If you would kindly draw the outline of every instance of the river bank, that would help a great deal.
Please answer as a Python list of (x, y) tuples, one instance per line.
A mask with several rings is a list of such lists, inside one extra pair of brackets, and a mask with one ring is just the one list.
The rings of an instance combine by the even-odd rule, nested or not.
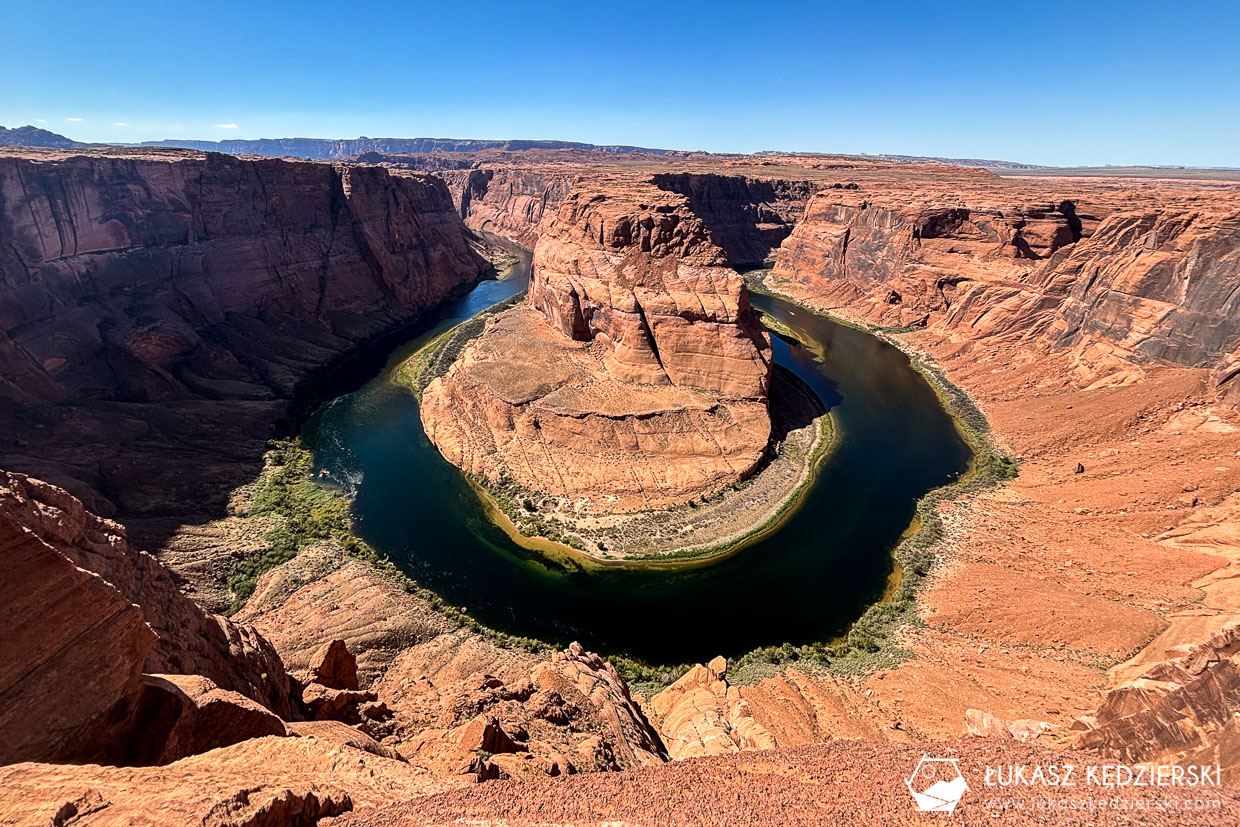
[[(469, 480), (492, 518), (516, 544), (556, 560), (585, 567), (680, 566), (705, 564), (735, 553), (779, 528), (801, 503), (804, 495), (838, 440), (828, 412), (807, 385), (785, 368), (777, 368), (772, 385), (772, 434), (768, 457), (753, 476), (711, 494), (674, 508), (624, 513), (580, 512), (575, 502), (526, 488), (509, 479), (498, 484), (472, 474)], [(480, 335), (490, 321), (522, 301), (524, 294), (519, 294), (446, 332), (416, 352), (392, 372), (393, 381), (408, 388), (418, 398), (430, 382), (445, 373), (468, 342)]]

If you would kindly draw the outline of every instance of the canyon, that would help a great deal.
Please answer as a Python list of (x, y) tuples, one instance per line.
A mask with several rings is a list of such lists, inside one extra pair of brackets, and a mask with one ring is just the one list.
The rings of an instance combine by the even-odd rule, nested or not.
[(421, 411), (427, 434), (449, 461), (494, 483), (510, 476), (518, 485), (578, 502), (579, 510), (608, 512), (661, 508), (707, 495), (751, 475), (764, 455), (771, 429), (767, 406), (772, 371), (769, 340), (748, 303), (747, 290), (682, 196), (635, 181), (622, 180), (569, 194), (540, 237), (533, 253), (533, 272), (526, 304), (498, 315), (446, 373), (424, 389)]
[[(833, 811), (914, 817), (899, 783), (927, 747), (952, 751), (975, 779), (984, 764), (1060, 760), (1219, 764), (1226, 784), (1240, 784), (1237, 559), (1239, 490), (1240, 187), (1225, 182), (1012, 177), (956, 166), (820, 156), (583, 158), (578, 149), (485, 149), (464, 170), (394, 153), (364, 163), (245, 159), (188, 150), (95, 148), (6, 151), (0, 167), (0, 544), (4, 577), (0, 822), (109, 824), (163, 811), (166, 823), (305, 824), (352, 811), (343, 824), (447, 823), (476, 816), (534, 821), (698, 823), (805, 803), (807, 824), (829, 788)], [(266, 440), (314, 399), (328, 370), (489, 273), (487, 244), (476, 230), (534, 247), (535, 271), (527, 302), (493, 319), (422, 401), (428, 431), (449, 459), (479, 475), (500, 473), (476, 444), (507, 444), (503, 469), (537, 488), (554, 472), (568, 498), (606, 490), (616, 506), (700, 496), (749, 472), (769, 435), (770, 349), (734, 270), (770, 263), (749, 283), (874, 330), (940, 371), (984, 412), (995, 441), (1020, 462), (1020, 476), (941, 505), (943, 529), (915, 614), (855, 673), (771, 659), (755, 670), (719, 658), (637, 693), (609, 662), (581, 648), (527, 648), (465, 622), (379, 561), (322, 537), (259, 576), (252, 597), (229, 619), (227, 573), (267, 544), (238, 488), (258, 475)], [(1167, 815), (1166, 823), (1206, 823), (1240, 813), (1234, 788), (1217, 790), (1222, 813)], [(656, 460), (647, 480), (601, 476), (626, 453)], [(560, 430), (539, 465), (516, 461), (544, 427)], [(654, 423), (648, 443), (622, 439), (624, 418)], [(981, 821), (980, 792), (961, 810)], [(693, 802), (669, 805), (691, 783)], [(723, 438), (709, 453), (700, 434)]]

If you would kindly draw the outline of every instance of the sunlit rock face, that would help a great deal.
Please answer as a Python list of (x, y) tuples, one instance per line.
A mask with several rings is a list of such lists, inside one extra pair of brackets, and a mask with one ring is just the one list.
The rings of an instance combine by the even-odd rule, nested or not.
[(710, 493), (753, 472), (765, 453), (770, 430), (767, 406), (771, 369), (770, 340), (749, 304), (746, 288), (683, 195), (660, 189), (646, 178), (618, 176), (578, 186), (545, 224), (536, 246), (528, 303), (499, 316), (464, 352), (445, 377), (430, 384), (423, 398), (422, 415), (428, 435), (448, 459), (465, 470), (498, 481), (506, 476), (531, 489), (588, 501), (591, 509), (615, 512), (667, 507)]

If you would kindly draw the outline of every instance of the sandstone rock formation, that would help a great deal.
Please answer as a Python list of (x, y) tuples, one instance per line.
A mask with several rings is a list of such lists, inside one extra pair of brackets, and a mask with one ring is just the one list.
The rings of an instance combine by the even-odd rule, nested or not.
[(1073, 724), (1078, 733), (1074, 745), (1127, 763), (1208, 764), (1225, 767), (1224, 777), (1233, 783), (1240, 778), (1240, 724), (1235, 711), (1240, 708), (1240, 672), (1237, 655), (1240, 651), (1240, 624), (1232, 623), (1204, 642), (1190, 647), (1178, 656), (1154, 664), (1109, 692), (1095, 714)]
[(712, 237), (723, 250), (730, 265), (736, 268), (757, 267), (765, 263), (800, 220), (816, 187), (812, 181), (783, 178), (762, 178), (751, 176), (680, 172), (656, 173), (652, 180), (659, 188), (686, 195), (693, 211), (710, 230)]
[(222, 690), (201, 675), (146, 675), (140, 703), (142, 718), (136, 731), (130, 734), (130, 753), (124, 762), (140, 765), (163, 764), (254, 738), (287, 735), (284, 722), (268, 709), (237, 693)]
[[(450, 823), (491, 816), (512, 822), (695, 821), (916, 819), (900, 783), (926, 744), (964, 756), (964, 767), (1065, 760), (1045, 746), (1077, 723), (1071, 760), (1219, 763), (1231, 783), (1238, 777), (1236, 664), (1239, 414), (1227, 404), (1240, 354), (1234, 322), (1237, 193), (1219, 184), (1009, 180), (958, 168), (815, 157), (673, 161), (657, 170), (486, 162), (476, 170), (434, 161), (451, 186), (394, 171), (145, 151), (30, 152), (0, 161), (0, 269), (0, 402), (0, 456), (44, 472), (140, 533), (166, 537), (195, 508), (219, 516), (207, 496), (252, 473), (258, 444), (314, 369), (478, 274), (459, 215), (544, 249), (532, 301), (454, 370), (492, 391), (486, 358), (526, 365), (529, 385), (482, 401), (457, 387), (451, 403), (476, 415), (481, 444), (528, 414), (591, 446), (611, 410), (645, 422), (615, 388), (638, 387), (644, 401), (672, 399), (687, 419), (762, 401), (760, 359), (727, 357), (742, 341), (744, 302), (722, 265), (743, 263), (782, 238), (775, 284), (805, 301), (860, 320), (925, 327), (904, 337), (972, 395), (1022, 462), (1020, 478), (945, 509), (944, 566), (919, 601), (922, 622), (899, 632), (904, 661), (865, 677), (829, 677), (790, 667), (749, 685), (729, 683), (721, 660), (696, 668), (642, 706), (606, 662), (575, 647), (552, 656), (503, 647), (453, 623), (377, 568), (320, 543), (264, 577), (237, 624), (199, 610), (154, 558), (135, 552), (122, 529), (63, 491), (17, 474), (0, 475), (0, 759), (166, 764), (139, 768), (23, 763), (0, 768), (0, 823), (309, 823), (353, 809), (407, 802), (345, 823)], [(203, 528), (204, 560), (175, 572), (205, 582), (243, 550)], [(1221, 789), (1222, 811), (1168, 815), (1176, 824), (1235, 820), (1235, 793)], [(700, 428), (668, 431), (655, 448), (701, 454)], [(555, 467), (587, 468), (571, 454), (531, 461), (546, 481)], [(318, 712), (360, 722), (295, 721), (305, 700)], [(709, 349), (682, 332), (716, 324)], [(624, 768), (628, 775), (581, 778), (585, 770)], [(309, 684), (287, 685), (281, 658)], [(585, 408), (582, 387), (609, 405)], [(426, 798), (486, 778), (487, 786)], [(988, 737), (941, 743), (970, 729)], [(818, 193), (799, 219), (806, 185)], [(663, 768), (664, 757), (706, 756)], [(584, 380), (542, 389), (561, 374)], [(523, 447), (543, 440), (527, 427)]]
[(359, 690), (359, 685), (356, 658), (349, 650), (344, 640), (336, 639), (323, 645), (310, 659), (308, 679), (329, 688), (339, 690)]
[(77, 766), (24, 763), (0, 767), (0, 821), (13, 824), (166, 825), (206, 824), (241, 827), (268, 827), (272, 825), (311, 826), (323, 819), (357, 809), (395, 803), (450, 788), (452, 784), (406, 763), (315, 735), (304, 737), (267, 737), (250, 740), (160, 767)]
[(651, 699), (650, 704), (654, 723), (664, 740), (671, 758), (680, 759), (706, 755), (724, 754), (744, 750), (771, 749), (778, 745), (772, 734), (754, 720), (750, 706), (726, 681), (726, 662), (722, 657), (713, 660), (706, 666), (696, 665), (669, 687)]
[[(728, 823), (771, 824), (811, 827), (828, 824), (926, 825), (950, 820), (966, 824), (1043, 825), (1055, 817), (1047, 814), (1079, 808), (1080, 788), (1016, 784), (1005, 792), (1006, 809), (1000, 814), (986, 807), (983, 784), (987, 767), (1021, 765), (1032, 767), (1072, 763), (1083, 778), (1086, 768), (1102, 763), (1088, 756), (1015, 743), (961, 739), (935, 744), (935, 748), (957, 758), (971, 789), (952, 816), (918, 812), (904, 782), (927, 748), (923, 745), (843, 740), (797, 748), (701, 758), (620, 774), (600, 774), (528, 783), (497, 782), (454, 790), (402, 804), (346, 815), (340, 821), (342, 827), (406, 827), (410, 825), (453, 825), (468, 821), (530, 827), (552, 824), (591, 825), (631, 824), (664, 827)], [(1209, 826), (1240, 819), (1240, 799), (1234, 789), (1223, 788), (1203, 796), (1219, 803), (1198, 811), (1169, 808), (1139, 812), (1099, 806), (1084, 818), (1097, 825), (1165, 824)]]
[(1145, 186), (1121, 193), (1079, 182), (1033, 185), (972, 176), (952, 192), (891, 176), (852, 191), (821, 187), (778, 254), (774, 278), (805, 286), (807, 294), (865, 320), (890, 326), (927, 325), (958, 338), (1040, 339), (1048, 347), (1068, 349), (1075, 353), (1077, 378), (1087, 383), (1100, 380), (1130, 381), (1133, 364), (1166, 363), (1214, 369), (1217, 385), (1230, 380), (1229, 360), (1240, 334), (1236, 327), (1235, 288), (1240, 282), (1240, 207), (1224, 188), (1216, 204), (1192, 191), (1157, 191)]
[(447, 774), (471, 774), (484, 778), (556, 775), (661, 763), (667, 757), (662, 742), (612, 666), (576, 644), (537, 664), (530, 672), (507, 680), (476, 672), (464, 679), (452, 680), (445, 674), (434, 678), (399, 662), (375, 688), (380, 697), (389, 699), (395, 715), (394, 733), (411, 760), (432, 766)]
[[(5, 740), (0, 749), (0, 760), (95, 760), (138, 761), (126, 734), (149, 726), (147, 720), (168, 696), (182, 697), (192, 707), (196, 697), (228, 689), (228, 703), (238, 708), (265, 707), (289, 718), (295, 710), (289, 680), (273, 647), (251, 629), (204, 611), (181, 593), (169, 572), (154, 559), (129, 547), (121, 526), (95, 516), (64, 491), (21, 475), (0, 472), (0, 563), (5, 569), (2, 586), (4, 676), (0, 683)], [(143, 672), (194, 675), (211, 688), (188, 691), (168, 677), (154, 684), (142, 681)], [(175, 709), (162, 717), (172, 726), (181, 713)], [(142, 754), (155, 758), (163, 754), (162, 744)]]
[(0, 396), (0, 467), (27, 472), (70, 489), (100, 514), (122, 517), (155, 545), (167, 535), (166, 519), (223, 511), (225, 494), (245, 480), (274, 422), (317, 371), (359, 344), (414, 318), (421, 311), (485, 271), (441, 181), (433, 177), (373, 167), (249, 159), (184, 151), (105, 149), (70, 151), (22, 149), (0, 157)]
[(497, 483), (508, 476), (524, 487), (582, 501), (603, 512), (664, 508), (708, 493), (751, 474), (765, 453), (770, 424), (766, 406), (771, 370), (769, 339), (748, 304), (746, 289), (685, 199), (638, 179), (620, 179), (605, 187), (574, 190), (538, 239), (528, 305), (498, 316), (446, 374), (425, 389), (421, 411), (427, 434), (450, 462)]
[(555, 215), (564, 199), (571, 190), (579, 173), (560, 169), (529, 168), (503, 166), (494, 168), (475, 169), (459, 173), (439, 173), (447, 181), (464, 220), (470, 228), (503, 236), (531, 250), (537, 241), (543, 221)]

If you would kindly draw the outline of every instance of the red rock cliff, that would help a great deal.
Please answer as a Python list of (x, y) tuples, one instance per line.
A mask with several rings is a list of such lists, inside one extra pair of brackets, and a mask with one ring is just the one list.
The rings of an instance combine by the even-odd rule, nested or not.
[[(404, 322), (482, 274), (486, 264), (475, 252), (443, 183), (434, 177), (377, 168), (167, 151), (111, 149), (80, 154), (30, 150), (0, 158), (0, 401), (0, 462), (67, 486), (105, 513), (142, 514), (209, 502), (250, 472), (259, 445), (305, 379), (356, 345)], [(183, 464), (191, 454), (198, 474), (185, 475)], [(241, 459), (248, 468), (218, 469)]]
[(876, 323), (894, 325), (924, 324), (962, 338), (1000, 337), (1031, 340), (1075, 351), (1083, 381), (1121, 381), (1126, 365), (1156, 362), (1212, 368), (1220, 385), (1234, 377), (1240, 330), (1236, 304), (1240, 289), (1240, 212), (1230, 197), (1205, 207), (1196, 193), (1166, 193), (1088, 191), (1086, 200), (1054, 196), (1055, 190), (1071, 193), (1072, 184), (1013, 185), (999, 182), (950, 194), (904, 186), (905, 194), (863, 185), (859, 191), (821, 190), (780, 250), (774, 276), (803, 286), (815, 298)]
[(467, 348), (449, 372), (426, 388), (421, 411), (428, 435), (450, 462), (495, 481), (511, 477), (523, 486), (581, 502), (588, 509), (619, 512), (664, 507), (710, 493), (753, 472), (764, 454), (770, 430), (767, 401), (771, 370), (769, 339), (749, 305), (746, 288), (683, 195), (659, 189), (637, 176), (579, 185), (565, 200), (554, 218), (546, 222), (534, 252), (534, 271), (526, 305), (501, 315)]

